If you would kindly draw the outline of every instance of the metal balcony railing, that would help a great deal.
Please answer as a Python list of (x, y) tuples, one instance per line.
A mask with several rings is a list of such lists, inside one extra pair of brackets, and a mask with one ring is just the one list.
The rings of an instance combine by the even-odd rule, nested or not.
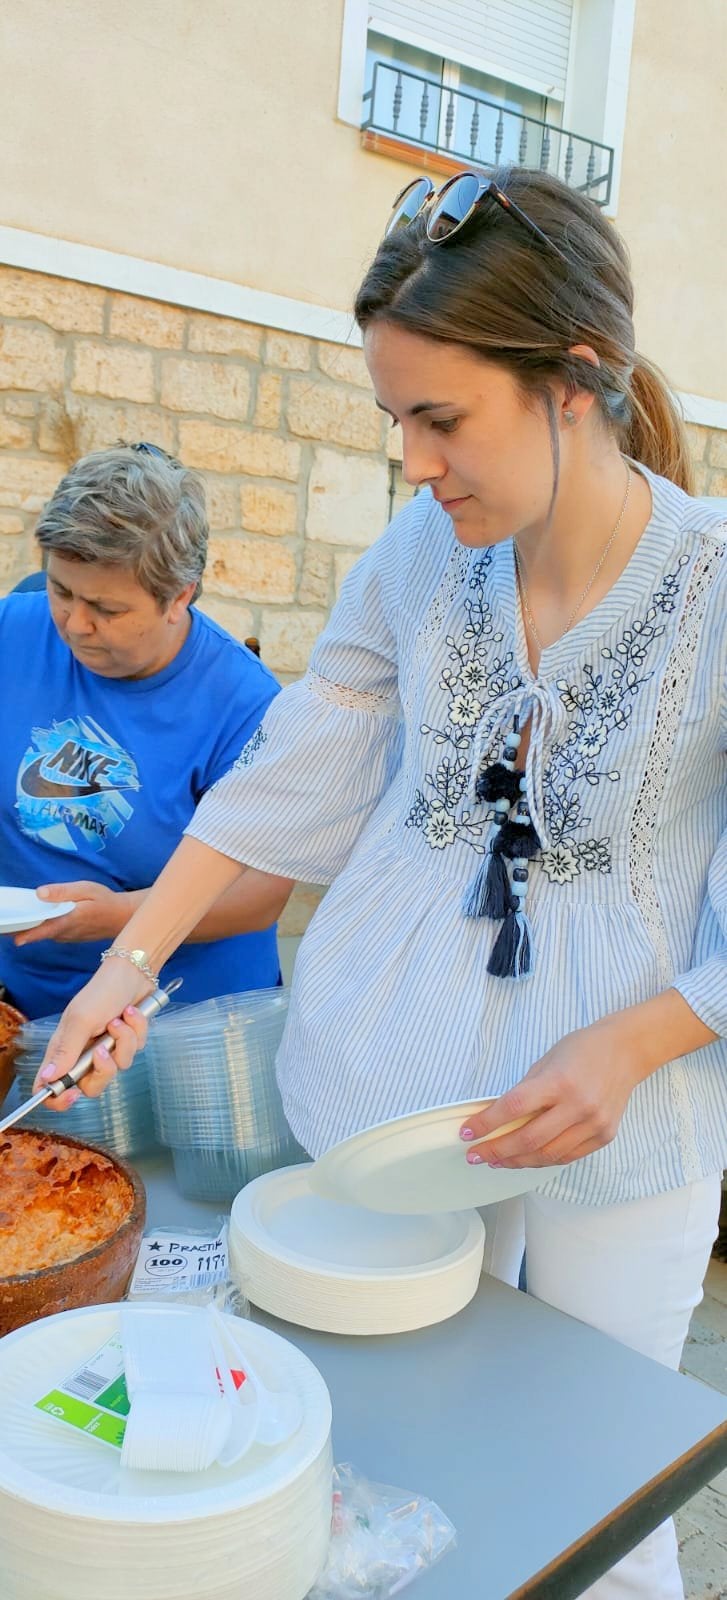
[(403, 142), (487, 169), (507, 163), (553, 172), (603, 206), (610, 200), (613, 171), (613, 148), (465, 90), (449, 88), (418, 74), (378, 61), (374, 62), (372, 86), (364, 96), (364, 129), (398, 138)]

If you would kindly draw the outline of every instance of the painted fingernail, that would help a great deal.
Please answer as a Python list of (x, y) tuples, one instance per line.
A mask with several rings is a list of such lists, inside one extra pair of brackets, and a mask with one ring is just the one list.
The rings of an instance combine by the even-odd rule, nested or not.
[(111, 1054), (105, 1045), (99, 1045), (97, 1048), (97, 1054), (105, 1061), (111, 1062)]
[(467, 1153), (466, 1159), (469, 1165), (474, 1165), (483, 1164), (483, 1157), (476, 1151), (472, 1150)]
[(52, 1063), (48, 1063), (42, 1070), (40, 1074), (40, 1080), (45, 1083), (52, 1081), (57, 1076), (58, 1070), (56, 1066)]
[(501, 1168), (504, 1163), (495, 1157), (490, 1157), (487, 1164), (492, 1168)]
[(472, 1140), (475, 1137), (474, 1130), (467, 1126), (460, 1129), (460, 1138), (464, 1141)]
[(81, 1097), (82, 1091), (78, 1087), (69, 1092), (68, 1108), (69, 1108), (77, 1102)]
[(134, 1017), (134, 1018), (140, 1015), (137, 1007), (133, 1005), (128, 1005), (125, 1009), (124, 1015), (127, 1016)]
[(112, 1027), (122, 1027), (122, 1019), (119, 1017), (113, 1019), (109, 1026)]

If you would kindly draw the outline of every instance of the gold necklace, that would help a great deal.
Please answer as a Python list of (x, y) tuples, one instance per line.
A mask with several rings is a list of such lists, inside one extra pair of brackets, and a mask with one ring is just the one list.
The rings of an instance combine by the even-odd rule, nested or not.
[[(585, 601), (599, 574), (622, 525), (628, 505), (631, 485), (631, 472), (627, 466), (627, 480), (626, 491), (618, 518), (593, 572), (588, 581), (562, 632), (552, 643), (557, 643), (570, 631), (577, 619)], [(523, 574), (521, 558), (518, 551), (516, 541), (513, 539), (516, 572), (524, 613), (533, 638), (540, 653), (544, 650), (531, 610)]]

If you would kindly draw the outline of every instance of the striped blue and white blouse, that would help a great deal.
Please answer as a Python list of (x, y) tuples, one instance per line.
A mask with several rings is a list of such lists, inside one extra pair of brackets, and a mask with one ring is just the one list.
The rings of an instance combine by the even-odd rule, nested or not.
[[(633, 1091), (615, 1141), (544, 1183), (544, 1193), (582, 1203), (612, 1203), (668, 1190), (727, 1166), (727, 529), (718, 511), (641, 468), (652, 490), (653, 515), (628, 565), (605, 599), (542, 655), (536, 677), (529, 666), (510, 541), (474, 551), (457, 544), (449, 517), (427, 492), (415, 497), (350, 574), (305, 678), (278, 696), (235, 767), (203, 800), (187, 832), (224, 853), (265, 871), (331, 886), (300, 948), (278, 1073), (286, 1112), (296, 1135), (313, 1157), (357, 1130), (414, 1109), (505, 1092), (563, 1035), (674, 986), (719, 1039), (708, 1048), (664, 1066)], [(492, 808), (474, 797), (473, 774), (483, 760), (498, 760), (515, 716), (531, 724), (526, 796), (542, 847), (531, 867), (526, 906), (533, 933), (533, 971), (519, 982), (485, 971), (498, 927), (463, 915), (463, 895), (490, 841)]]

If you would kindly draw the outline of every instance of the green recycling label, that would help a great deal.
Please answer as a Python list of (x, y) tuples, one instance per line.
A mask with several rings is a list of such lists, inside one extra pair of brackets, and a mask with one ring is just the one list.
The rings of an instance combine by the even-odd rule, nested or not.
[(85, 1433), (117, 1449), (122, 1448), (130, 1405), (125, 1380), (122, 1341), (115, 1335), (99, 1351), (58, 1386), (35, 1402), (35, 1407), (59, 1421)]

